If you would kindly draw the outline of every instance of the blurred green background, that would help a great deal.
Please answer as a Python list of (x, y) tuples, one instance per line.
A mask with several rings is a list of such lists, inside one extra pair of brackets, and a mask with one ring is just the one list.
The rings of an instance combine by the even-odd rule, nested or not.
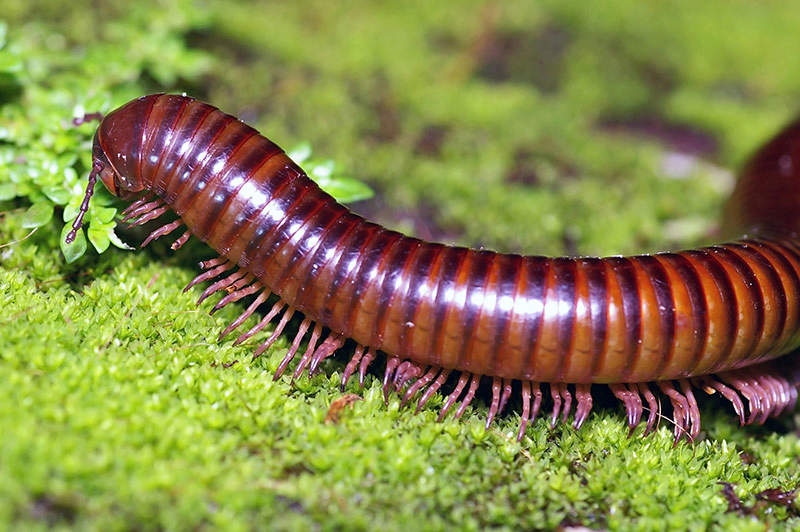
[[(326, 362), (322, 374), (291, 386), (270, 376), (287, 349), (285, 339), (257, 361), (249, 360), (253, 347), (214, 339), (243, 306), (210, 317), (180, 290), (195, 273), (194, 260), (212, 255), (199, 243), (173, 254), (163, 244), (134, 253), (114, 248), (116, 202), (101, 191), (90, 215), (88, 252), (68, 265), (59, 248), (59, 233), (81, 200), (94, 125), (70, 126), (72, 116), (111, 109), (144, 92), (187, 92), (243, 119), (285, 148), (309, 141), (316, 157), (335, 160), (338, 172), (372, 186), (376, 197), (350, 206), (371, 219), (426, 239), (535, 254), (603, 254), (651, 251), (713, 240), (717, 215), (747, 154), (797, 113), (800, 90), (800, 8), (795, 3), (734, 1), (685, 2), (256, 2), (212, 1), (81, 2), (0, 0), (0, 230), (0, 521), (14, 528), (183, 529), (231, 528), (400, 529), (543, 529), (575, 525), (614, 529), (798, 529), (800, 506), (757, 502), (755, 495), (768, 488), (795, 489), (800, 471), (797, 417), (739, 430), (725, 404), (703, 398), (704, 440), (673, 449), (669, 423), (648, 439), (628, 438), (619, 406), (599, 396), (600, 406), (580, 432), (538, 420), (520, 445), (513, 438), (519, 418), (515, 409), (484, 434), (485, 402), (477, 402), (463, 421), (434, 422), (440, 398), (416, 416), (394, 398), (384, 407), (377, 380), (370, 381), (338, 424), (324, 424), (345, 356)], [(730, 511), (719, 481), (732, 482), (747, 511)], [(121, 233), (119, 244), (141, 242), (141, 235)]]

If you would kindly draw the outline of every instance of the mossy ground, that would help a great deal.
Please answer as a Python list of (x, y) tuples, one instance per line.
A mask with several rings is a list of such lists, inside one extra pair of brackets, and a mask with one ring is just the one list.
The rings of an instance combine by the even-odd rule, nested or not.
[[(216, 335), (243, 307), (233, 305), (211, 318), (182, 288), (196, 272), (193, 260), (211, 254), (199, 243), (173, 255), (161, 244), (144, 251), (93, 253), (68, 266), (60, 254), (55, 221), (31, 234), (20, 225), (25, 199), (0, 203), (0, 477), (0, 522), (15, 528), (74, 527), (104, 529), (409, 529), (553, 528), (563, 523), (614, 529), (798, 529), (798, 505), (755, 504), (754, 494), (769, 488), (794, 489), (800, 476), (797, 415), (759, 427), (738, 428), (726, 404), (703, 399), (704, 440), (674, 448), (667, 423), (649, 438), (628, 438), (620, 406), (603, 400), (580, 432), (539, 419), (519, 445), (514, 440), (519, 415), (513, 410), (484, 433), (485, 404), (478, 401), (461, 421), (435, 422), (439, 398), (416, 416), (393, 396), (385, 406), (376, 378), (348, 390), (364, 398), (343, 411), (337, 424), (324, 423), (330, 404), (341, 396), (337, 384), (343, 357), (324, 363), (322, 374), (291, 383), (270, 377), (287, 348), (285, 338), (259, 360), (250, 360), (251, 346), (216, 340)], [(545, 2), (529, 7), (480, 2), (315, 3), (218, 2), (204, 4), (205, 17), (191, 18), (192, 3), (169, 4), (170, 16), (189, 19), (178, 46), (209, 51), (216, 67), (199, 80), (147, 63), (138, 79), (119, 82), (113, 97), (120, 102), (135, 88), (187, 90), (251, 121), (282, 146), (305, 140), (378, 190), (379, 198), (353, 207), (384, 223), (422, 236), (509, 251), (603, 253), (639, 251), (708, 239), (737, 165), (749, 151), (795, 113), (800, 85), (799, 24), (800, 8), (737, 2), (675, 2), (657, 7), (635, 2)], [(90, 61), (97, 42), (118, 39), (122, 22), (168, 6), (157, 2), (130, 14), (113, 2), (99, 12), (73, 3), (0, 1), (13, 33), (34, 23), (63, 54), (83, 53)], [(720, 482), (731, 482), (753, 514), (730, 512)]]

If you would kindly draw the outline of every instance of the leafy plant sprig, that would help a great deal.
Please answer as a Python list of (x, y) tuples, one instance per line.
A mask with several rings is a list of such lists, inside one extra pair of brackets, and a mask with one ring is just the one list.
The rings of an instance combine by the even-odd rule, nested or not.
[[(109, 24), (107, 39), (87, 45), (81, 54), (71, 52), (65, 38), (35, 24), (16, 28), (9, 34), (7, 24), (0, 20), (0, 176), (0, 202), (24, 197), (30, 204), (23, 216), (22, 225), (34, 231), (53, 227), (52, 217), (60, 210), (63, 223), (59, 243), (66, 262), (72, 263), (85, 254), (90, 243), (97, 253), (103, 253), (112, 245), (124, 249), (130, 249), (115, 232), (121, 202), (98, 184), (85, 219), (88, 224), (69, 245), (64, 241), (81, 203), (91, 162), (91, 140), (97, 123), (74, 125), (71, 120), (93, 112), (105, 113), (134, 97), (153, 90), (140, 85), (144, 73), (166, 88), (172, 87), (180, 80), (196, 80), (209, 70), (216, 59), (205, 52), (188, 48), (184, 41), (184, 33), (207, 23), (186, 6), (176, 4), (173, 9), (187, 10), (187, 16), (176, 16), (168, 11), (160, 14), (144, 13)], [(363, 183), (338, 174), (334, 161), (310, 159), (311, 147), (305, 142), (290, 153), (321, 187), (342, 202), (351, 202), (372, 197), (372, 191)], [(167, 42), (169, 54), (152, 42)], [(158, 28), (158, 35), (152, 35), (152, 28)]]

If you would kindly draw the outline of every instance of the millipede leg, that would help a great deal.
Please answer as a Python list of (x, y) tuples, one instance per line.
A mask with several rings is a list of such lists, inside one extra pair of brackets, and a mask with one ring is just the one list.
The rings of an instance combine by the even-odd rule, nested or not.
[(498, 415), (502, 414), (502, 413), (507, 405), (512, 393), (512, 380), (510, 379), (503, 378), (502, 381), (503, 390), (501, 396), (498, 411)]
[(313, 376), (316, 372), (321, 362), (332, 355), (344, 345), (346, 338), (342, 335), (331, 333), (321, 345), (317, 348), (312, 356), (309, 368), (309, 375)]
[(530, 408), (531, 390), (529, 381), (522, 381), (521, 385), (522, 405), (522, 412), (520, 421), (520, 425), (517, 436), (517, 442), (521, 441), (524, 435), (530, 416)]
[(152, 241), (163, 236), (168, 234), (175, 230), (182, 225), (183, 221), (179, 219), (158, 228), (149, 234), (149, 235), (142, 243), (139, 247), (145, 247)]
[(531, 389), (532, 387), (534, 401), (533, 402), (530, 419), (534, 421), (539, 412), (542, 403), (543, 395), (541, 389), (540, 383), (531, 381)]
[(341, 379), (341, 391), (344, 392), (347, 383), (356, 370), (357, 367), (365, 351), (365, 347), (359, 344), (356, 347), (353, 355), (347, 364)]
[(375, 351), (373, 348), (369, 348), (367, 352), (360, 362), (359, 367), (359, 387), (363, 387), (366, 374), (367, 370), (369, 366), (375, 358)]
[(562, 382), (559, 386), (559, 393), (564, 401), (564, 405), (563, 405), (561, 422), (566, 423), (569, 414), (571, 410), (572, 404), (572, 397), (567, 385)]
[(191, 235), (190, 230), (186, 230), (177, 240), (172, 243), (170, 247), (172, 250), (176, 250), (183, 246), (187, 242)]
[(693, 441), (699, 436), (701, 423), (699, 408), (691, 386), (688, 380), (682, 378), (679, 382), (681, 386), (681, 391), (686, 399), (688, 408), (689, 432), (690, 439)]
[(673, 408), (673, 412), (674, 434), (675, 436), (673, 445), (677, 445), (678, 441), (687, 433), (687, 426), (689, 423), (689, 406), (686, 398), (677, 391), (672, 383), (668, 381), (658, 381), (657, 384), (663, 393), (669, 398)]
[[(441, 421), (446, 415), (449, 410), (459, 398), (471, 375), (462, 372), (460, 375), (455, 388), (446, 398), (438, 417), (438, 421)], [(431, 387), (425, 392), (418, 405), (417, 412), (425, 403), (430, 397), (441, 385), (445, 380), (449, 374), (449, 371), (445, 371), (439, 376)]]
[(130, 220), (150, 211), (158, 208), (164, 205), (162, 198), (156, 198), (155, 200), (146, 202), (143, 199), (133, 203), (133, 204), (123, 211), (123, 218), (121, 219), (121, 223), (125, 223)]
[(459, 419), (463, 414), (472, 401), (474, 397), (480, 381), (480, 375), (476, 374), (472, 374), (471, 377), (469, 388), (467, 392), (458, 409), (455, 414), (455, 418)]
[(274, 304), (272, 308), (262, 320), (245, 333), (241, 335), (234, 341), (233, 346), (238, 345), (250, 338), (271, 322), (274, 317), (286, 307), (286, 304), (280, 300)]
[(322, 324), (316, 323), (312, 332), (307, 349), (302, 356), (300, 361), (294, 372), (292, 380), (298, 379), (302, 374), (306, 367), (310, 362), (314, 352), (315, 352), (317, 343), (322, 332)]
[(265, 291), (258, 295), (257, 297), (239, 317), (234, 320), (228, 327), (221, 332), (218, 338), (221, 339), (237, 328), (262, 304), (269, 298), (270, 292), (265, 290)]
[(209, 313), (212, 315), (226, 306), (231, 303), (237, 301), (262, 289), (263, 287), (257, 282), (247, 285), (255, 279), (251, 276), (250, 276), (236, 283), (236, 285), (241, 284), (241, 286), (235, 286), (233, 291), (225, 296), (213, 307)]
[(267, 340), (260, 345), (253, 355), (253, 359), (257, 358), (276, 341), (279, 336), (294, 313), (294, 309), (288, 307), (284, 312), (277, 326)]
[(385, 371), (383, 381), (383, 393), (385, 402), (388, 403), (388, 396), (390, 388), (390, 384), (391, 378), (395, 370), (400, 363), (400, 359), (397, 357), (391, 357), (391, 356), (387, 358)]
[[(196, 285), (207, 280), (213, 279), (222, 273), (234, 267), (234, 263), (228, 263), (226, 258), (219, 266), (209, 268), (208, 270), (198, 275), (191, 281), (187, 285), (183, 290), (184, 293)], [(206, 263), (200, 262), (201, 267)]]
[(498, 377), (492, 377), (492, 399), (485, 424), (485, 429), (488, 430), (493, 420), (499, 409), (502, 380)]
[(199, 298), (196, 304), (199, 305), (207, 298), (217, 291), (226, 289), (245, 277), (248, 273), (244, 270), (239, 270), (219, 280), (206, 288)]
[(165, 204), (158, 208), (145, 213), (139, 217), (127, 223), (131, 226), (139, 226), (144, 224), (159, 217), (165, 213), (169, 210), (170, 206)]
[(302, 340), (311, 324), (311, 320), (307, 318), (301, 322), (298, 332), (295, 336), (289, 350), (284, 358), (279, 365), (273, 377), (273, 381), (281, 377), (288, 365), (295, 356)]
[(393, 383), (394, 389), (399, 392), (407, 382), (418, 377), (422, 372), (422, 368), (416, 364), (408, 360), (402, 362), (395, 372)]
[(647, 423), (644, 434), (645, 436), (651, 433), (655, 428), (661, 412), (661, 407), (660, 400), (657, 399), (650, 389), (649, 385), (646, 383), (639, 383), (636, 385), (640, 395), (644, 398), (648, 405), (649, 412), (648, 415)]
[(587, 418), (592, 408), (593, 400), (591, 393), (591, 385), (587, 384), (577, 384), (575, 394), (577, 401), (575, 416), (573, 426), (576, 430), (580, 428)]
[(558, 390), (558, 384), (551, 383), (550, 387), (551, 397), (553, 400), (553, 406), (550, 425), (551, 429), (555, 428), (560, 412), (562, 404), (561, 396)]
[(406, 391), (401, 400), (401, 405), (403, 405), (417, 393), (421, 389), (428, 385), (442, 370), (437, 367), (431, 366), (420, 379), (417, 379)]
[[(133, 202), (120, 213), (123, 217), (122, 221), (124, 222), (126, 219), (126, 215), (140, 208), (150, 202), (154, 196), (151, 192), (147, 192), (145, 196)], [(157, 201), (153, 203), (153, 207), (159, 203)]]
[(712, 376), (704, 376), (695, 380), (695, 385), (703, 389), (706, 393), (710, 395), (717, 392), (731, 403), (735, 412), (739, 419), (740, 426), (745, 425), (745, 408), (740, 396), (735, 390), (729, 387)]

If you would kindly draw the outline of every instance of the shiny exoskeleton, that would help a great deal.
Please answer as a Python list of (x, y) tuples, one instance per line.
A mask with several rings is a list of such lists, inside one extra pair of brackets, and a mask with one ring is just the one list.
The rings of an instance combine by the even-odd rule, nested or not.
[(359, 345), (343, 379), (343, 384), (360, 364), (361, 376), (378, 349), (388, 354), (385, 388), (409, 385), (404, 399), (424, 390), (420, 405), (456, 370), (462, 375), (445, 403), (445, 412), (460, 398), (459, 416), (472, 399), (481, 377), (491, 377), (493, 398), (488, 421), (503, 408), (518, 380), (523, 400), (522, 432), (539, 407), (542, 383), (550, 384), (555, 419), (570, 412), (573, 386), (577, 402), (575, 425), (581, 425), (591, 407), (590, 383), (606, 383), (625, 404), (632, 427), (639, 423), (643, 410), (649, 408), (648, 431), (654, 426), (656, 406), (649, 382), (666, 394), (673, 404), (677, 436), (698, 434), (699, 418), (691, 387), (724, 394), (745, 421), (742, 395), (749, 403), (751, 422), (794, 406), (798, 383), (797, 371), (767, 362), (800, 346), (800, 241), (794, 237), (800, 221), (800, 127), (793, 124), (757, 154), (744, 173), (727, 211), (728, 229), (750, 234), (726, 244), (673, 253), (611, 258), (555, 258), (504, 254), (425, 242), (365, 221), (324, 192), (277, 146), (245, 123), (189, 96), (163, 95), (142, 96), (104, 117), (94, 138), (93, 170), (82, 212), (86, 210), (96, 175), (113, 194), (131, 199), (144, 194), (126, 213), (138, 225), (172, 210), (181, 218), (153, 232), (146, 242), (186, 225), (187, 229), (175, 247), (194, 234), (222, 256), (206, 265), (196, 282), (212, 279), (237, 266), (237, 270), (211, 286), (202, 297), (221, 289), (229, 291), (219, 306), (256, 293), (256, 299), (226, 333), (241, 324), (273, 292), (280, 299), (262, 321), (238, 340), (243, 341), (283, 312), (269, 345), (296, 311), (305, 317), (280, 371), (285, 369), (308, 330), (312, 330), (310, 345), (297, 370), (313, 369), (350, 337)]

